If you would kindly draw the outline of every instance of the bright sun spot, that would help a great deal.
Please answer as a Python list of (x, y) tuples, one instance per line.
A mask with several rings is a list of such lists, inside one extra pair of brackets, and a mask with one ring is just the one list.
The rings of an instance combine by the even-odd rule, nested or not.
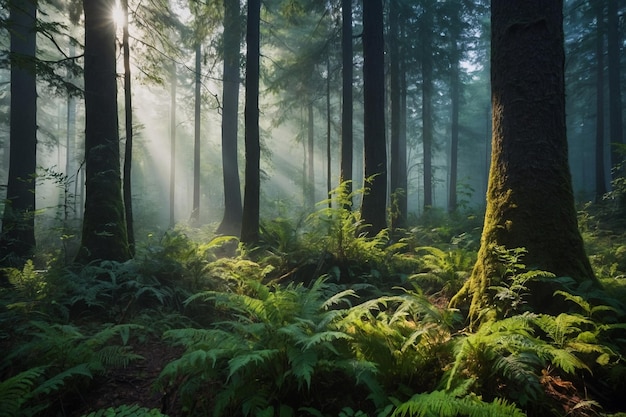
[(116, 2), (116, 4), (113, 9), (112, 12), (112, 18), (117, 28), (120, 29), (123, 27), (124, 21), (124, 14), (119, 2)]

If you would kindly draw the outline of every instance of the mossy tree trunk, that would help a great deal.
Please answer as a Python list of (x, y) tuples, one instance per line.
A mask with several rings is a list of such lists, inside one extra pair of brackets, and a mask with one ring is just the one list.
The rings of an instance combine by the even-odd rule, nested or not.
[[(484, 228), (477, 262), (470, 278), (450, 304), (457, 306), (469, 304), (470, 320), (475, 321), (483, 308), (491, 305), (492, 297), (488, 287), (497, 282), (499, 264), (493, 250), (495, 246), (503, 246), (509, 249), (523, 247), (528, 251), (523, 261), (528, 267), (551, 272), (559, 276), (568, 276), (578, 281), (595, 280), (578, 228), (567, 155), (564, 88), (564, 54), (562, 20), (562, 1), (530, 0), (512, 3), (508, 0), (492, 0), (492, 42), (491, 73), (493, 118), (492, 153)], [(538, 285), (532, 287), (528, 302), (537, 311), (562, 308), (552, 297), (553, 289), (551, 285)]]
[(81, 246), (76, 258), (77, 262), (88, 262), (92, 260), (107, 260), (124, 261), (130, 258), (121, 186), (120, 158), (117, 103), (116, 59), (116, 31), (114, 23), (110, 16), (116, 0), (83, 0), (85, 20), (85, 57), (84, 72), (86, 125), (85, 130), (86, 194)]

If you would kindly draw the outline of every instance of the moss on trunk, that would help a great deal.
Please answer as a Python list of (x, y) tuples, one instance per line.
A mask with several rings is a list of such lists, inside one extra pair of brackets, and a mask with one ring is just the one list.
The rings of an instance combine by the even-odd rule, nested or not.
[[(539, 0), (516, 3), (514, 8), (508, 0), (493, 0), (492, 5), (492, 95), (493, 117), (492, 155), (487, 198), (487, 209), (478, 259), (470, 279), (450, 303), (456, 306), (469, 305), (470, 320), (475, 321), (483, 309), (492, 303), (488, 288), (498, 277), (498, 260), (493, 251), (494, 246), (513, 248), (523, 247), (528, 251), (524, 261), (528, 268), (548, 271), (560, 276), (568, 276), (578, 281), (589, 280), (596, 282), (578, 228), (567, 155), (564, 90), (564, 59), (562, 21), (562, 1), (547, 4)], [(551, 300), (552, 290), (551, 285), (533, 286), (528, 302), (537, 310), (559, 307)]]

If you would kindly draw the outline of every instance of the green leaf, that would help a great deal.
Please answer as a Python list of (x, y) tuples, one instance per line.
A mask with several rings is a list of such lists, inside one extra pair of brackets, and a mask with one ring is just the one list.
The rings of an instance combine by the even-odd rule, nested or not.
[(279, 352), (279, 349), (263, 349), (265, 350), (260, 350), (242, 354), (237, 356), (233, 358), (228, 361), (229, 369), (228, 380), (236, 373), (241, 369), (246, 367), (250, 365), (257, 365), (261, 364), (266, 361)]

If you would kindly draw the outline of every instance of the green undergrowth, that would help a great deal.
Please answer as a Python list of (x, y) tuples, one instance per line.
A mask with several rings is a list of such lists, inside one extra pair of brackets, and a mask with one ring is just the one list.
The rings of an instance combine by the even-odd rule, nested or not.
[[(54, 265), (39, 271), (29, 262), (21, 269), (6, 270), (12, 286), (0, 289), (0, 347), (5, 354), (0, 359), (0, 416), (78, 415), (73, 406), (111, 373), (144, 361), (134, 350), (160, 338), (180, 354), (165, 365), (157, 379), (152, 381), (153, 395), (163, 398), (162, 409), (147, 408), (140, 402), (94, 409), (82, 404), (89, 416), (171, 415), (200, 416), (581, 416), (618, 415), (626, 409), (622, 393), (626, 391), (626, 312), (626, 277), (620, 231), (607, 232), (591, 213), (581, 213), (581, 226), (603, 292), (542, 271), (529, 271), (523, 263), (524, 248), (500, 249), (505, 277), (489, 288), (494, 302), (483, 311), (481, 325), (469, 332), (464, 314), (446, 305), (467, 278), (475, 262), (479, 238), (475, 216), (451, 216), (432, 210), (412, 228), (368, 236), (357, 212), (336, 208), (348, 205), (351, 199), (340, 186), (316, 213), (297, 221), (282, 219), (263, 223), (258, 247), (243, 247), (227, 236), (197, 238), (197, 233), (181, 225), (138, 247), (136, 259), (126, 262), (95, 262), (88, 265)], [(557, 315), (535, 313), (526, 302), (530, 282), (549, 279), (560, 286), (553, 296), (569, 306)]]

